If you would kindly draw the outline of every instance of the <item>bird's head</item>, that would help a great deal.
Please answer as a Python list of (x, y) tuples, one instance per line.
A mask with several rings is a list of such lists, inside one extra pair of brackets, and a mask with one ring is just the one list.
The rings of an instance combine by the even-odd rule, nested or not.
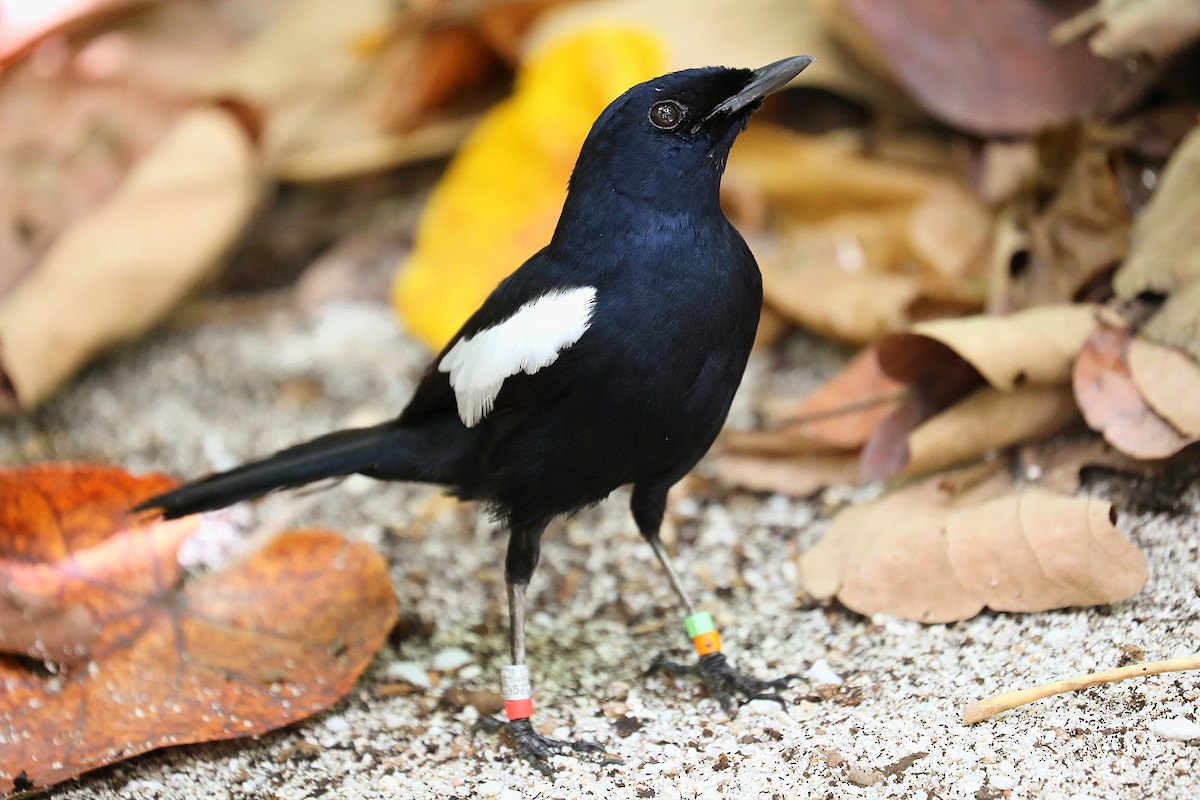
[(676, 195), (716, 202), (716, 194), (731, 146), (765, 96), (785, 86), (814, 60), (809, 56), (787, 58), (755, 70), (717, 67), (691, 69), (668, 74), (634, 86), (611, 103), (595, 122), (583, 146), (570, 182), (571, 199), (595, 202), (604, 194), (658, 203)]

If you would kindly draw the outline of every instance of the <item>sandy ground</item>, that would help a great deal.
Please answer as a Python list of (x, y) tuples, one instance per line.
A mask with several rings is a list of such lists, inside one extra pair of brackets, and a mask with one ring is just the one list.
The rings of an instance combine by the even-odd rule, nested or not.
[[(691, 682), (642, 677), (654, 653), (685, 653), (681, 613), (649, 550), (634, 533), (624, 493), (554, 529), (531, 593), (530, 654), (540, 725), (561, 735), (596, 739), (623, 760), (619, 765), (559, 758), (557, 780), (544, 780), (487, 734), (471, 735), (476, 712), (438, 707), (450, 687), (494, 689), (505, 649), (500, 566), (504, 545), (476, 509), (444, 501), (433, 490), (352, 480), (319, 495), (272, 497), (253, 512), (265, 518), (293, 514), (371, 542), (386, 553), (400, 601), (416, 632), (384, 650), (348, 698), (325, 714), (259, 739), (162, 751), (96, 772), (51, 794), (82, 800), (121, 798), (593, 798), (1180, 798), (1200, 796), (1200, 740), (1178, 741), (1155, 733), (1164, 720), (1199, 720), (1200, 673), (1126, 682), (1040, 703), (969, 729), (958, 722), (962, 704), (994, 692), (1115, 665), (1130, 651), (1153, 660), (1200, 651), (1200, 540), (1195, 517), (1124, 516), (1121, 525), (1149, 555), (1151, 582), (1134, 600), (1112, 607), (1027, 615), (986, 614), (962, 624), (926, 626), (799, 602), (794, 559), (827, 525), (828, 505), (721, 491), (702, 482), (670, 507), (679, 566), (705, 607), (714, 613), (733, 662), (755, 675), (807, 674), (787, 692), (788, 708), (756, 701), (730, 721)], [(176, 326), (104, 359), (33, 419), (0, 422), (0, 462), (83, 459), (193, 476), (340, 426), (379, 420), (400, 410), (427, 357), (380, 304), (338, 304), (305, 315), (278, 298), (242, 314), (222, 314)], [(756, 359), (746, 394), (772, 381), (806, 385), (833, 368), (840, 354), (797, 336), (782, 374)], [(436, 661), (470, 664), (440, 673), (433, 687), (397, 695), (395, 677)], [(745, 398), (733, 421), (746, 423)]]

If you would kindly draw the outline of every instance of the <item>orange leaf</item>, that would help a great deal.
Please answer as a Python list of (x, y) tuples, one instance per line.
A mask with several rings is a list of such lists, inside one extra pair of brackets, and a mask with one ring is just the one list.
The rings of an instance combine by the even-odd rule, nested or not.
[(883, 374), (874, 348), (865, 348), (838, 373), (801, 400), (778, 404), (770, 414), (771, 420), (779, 423), (779, 428), (762, 431), (732, 431), (724, 437), (725, 445), (734, 452), (779, 455), (836, 450), (856, 450), (864, 445), (880, 421), (895, 409), (904, 385)]
[[(311, 715), (343, 697), (379, 647), (398, 612), (385, 564), (369, 547), (323, 530), (289, 531), (229, 570), (191, 577), (180, 568), (175, 556), (180, 543), (203, 524), (194, 518), (163, 523), (129, 515), (126, 508), (173, 483), (162, 476), (134, 478), (112, 467), (42, 466), (0, 473), (0, 648), (58, 663), (50, 670), (31, 668), (27, 658), (0, 655), (0, 739), (5, 757), (0, 765), (0, 792), (47, 786), (110, 763), (163, 746), (259, 734)], [(50, 631), (57, 639), (39, 639), (38, 631)]]

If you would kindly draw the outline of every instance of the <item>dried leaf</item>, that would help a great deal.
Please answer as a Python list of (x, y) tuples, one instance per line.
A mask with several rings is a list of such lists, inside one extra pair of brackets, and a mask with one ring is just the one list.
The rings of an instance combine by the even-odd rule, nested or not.
[(1118, 264), (1128, 253), (1132, 221), (1110, 162), (1110, 146), (1083, 142), (1048, 207), (1029, 222), (1030, 264), (1010, 285), (1011, 303), (1018, 307), (1071, 301), (1100, 274)]
[(1060, 43), (1072, 40), (1094, 30), (1088, 41), (1091, 51), (1099, 56), (1110, 59), (1130, 57), (1165, 59), (1200, 37), (1200, 5), (1190, 0), (1098, 0), (1093, 6), (1059, 25), (1053, 32), (1054, 40)]
[(856, 454), (801, 454), (783, 458), (760, 455), (740, 455), (727, 453), (717, 457), (715, 461), (716, 478), (724, 484), (752, 491), (778, 493), (796, 497), (806, 497), (830, 485), (850, 485), (860, 483), (863, 479)]
[(1082, 7), (1081, 0), (1049, 4), (1035, 0), (1012, 0), (990, 3), (965, 3), (954, 0), (906, 0), (882, 3), (865, 0), (840, 0), (839, 22), (852, 29), (848, 42), (871, 48), (866, 58), (872, 63), (881, 63), (930, 112), (944, 122), (984, 136), (1030, 134), (1050, 125), (1122, 109), (1138, 98), (1148, 82), (1143, 76), (1130, 77), (1121, 66), (1095, 57), (1083, 42), (1060, 47), (1051, 42), (1050, 33), (1059, 22)]
[[(78, 663), (62, 664), (51, 672), (31, 669), (25, 661), (0, 655), (0, 740), (5, 742), (0, 772), (0, 792), (48, 786), (90, 770), (161, 746), (256, 735), (311, 715), (343, 697), (379, 647), (396, 617), (396, 603), (385, 564), (370, 548), (327, 531), (291, 531), (226, 571), (188, 577), (178, 566), (175, 549), (198, 524), (195, 519), (163, 523), (128, 516), (129, 505), (172, 484), (162, 477), (134, 478), (112, 468), (42, 466), (0, 474), (0, 641), (29, 639), (28, 623), (45, 617), (5, 614), (5, 604), (27, 609), (78, 609), (90, 622), (81, 638), (54, 643)], [(40, 658), (55, 655), (43, 649), (13, 648)]]
[[(70, 45), (60, 42), (52, 48), (58, 58), (25, 59), (5, 68), (0, 87), (0, 119), (22, 121), (19, 125), (0, 125), (0, 297), (18, 283), (35, 265), (61, 233), (111, 195), (131, 166), (159, 143), (195, 102), (191, 90), (197, 76), (211, 70), (231, 51), (232, 37), (221, 25), (210, 3), (191, 1), (159, 4), (113, 18)], [(56, 2), (54, 10), (69, 11)]]
[(802, 557), (801, 568), (805, 589), (818, 598), (835, 596), (848, 607), (863, 614), (885, 613), (930, 623), (967, 619), (987, 606), (997, 610), (1028, 611), (1115, 602), (1135, 594), (1147, 579), (1144, 556), (1114, 527), (1111, 504), (1094, 498), (1063, 497), (1038, 489), (1008, 491), (1006, 475), (998, 473), (957, 493), (947, 492), (944, 478), (936, 476), (870, 502), (848, 508), (835, 517), (824, 537)]
[(1187, 353), (1195, 363), (1200, 363), (1200, 277), (1172, 293), (1164, 302), (1157, 312), (1140, 331), (1142, 335), (1164, 345)]
[(717, 64), (753, 68), (800, 53), (814, 56), (822, 68), (805, 75), (805, 85), (819, 87), (893, 114), (911, 116), (920, 112), (887, 82), (863, 67), (834, 36), (825, 21), (826, 0), (741, 0), (735, 4), (724, 0), (588, 0), (566, 4), (544, 15), (530, 32), (526, 51), (535, 51), (550, 43), (601, 25), (622, 25), (653, 32), (665, 44), (665, 71)]
[(56, 2), (4, 3), (0, 5), (0, 67), (4, 66), (28, 50), (46, 37), (84, 24), (99, 17), (132, 7), (148, 4), (152, 0), (60, 0)]
[(812, 331), (850, 342), (867, 343), (889, 332), (904, 328), (912, 319), (912, 310), (921, 295), (920, 280), (913, 276), (845, 269), (842, 263), (845, 253), (861, 253), (862, 240), (852, 233), (794, 228), (796, 245), (781, 254), (759, 245), (753, 246), (763, 277), (765, 303), (790, 321)]
[(1200, 362), (1200, 226), (1195, 223), (1200, 217), (1200, 194), (1195, 190), (1200, 183), (1200, 127), (1196, 127), (1179, 146), (1168, 163), (1157, 189), (1135, 224), (1129, 256), (1114, 277), (1113, 286), (1120, 298), (1132, 299), (1143, 293), (1168, 295), (1165, 305), (1145, 328), (1144, 333), (1157, 342), (1189, 353), (1195, 361)]
[(129, 173), (117, 193), (60, 237), (31, 276), (0, 302), (0, 414), (35, 407), (72, 373), (104, 348), (148, 330), (210, 271), (240, 233), (256, 204), (263, 184), (258, 158), (246, 131), (230, 113), (215, 107), (199, 107), (188, 113), (164, 141)]
[(878, 423), (894, 409), (899, 401), (903, 385), (882, 373), (875, 349), (866, 347), (838, 373), (813, 392), (798, 401), (775, 401), (767, 422), (778, 427), (761, 431), (730, 431), (723, 438), (724, 446), (731, 451), (745, 454), (780, 455), (833, 450), (856, 450), (863, 446)]
[(726, 182), (744, 195), (754, 191), (771, 211), (769, 230), (755, 232), (755, 220), (739, 220), (764, 273), (764, 293), (767, 303), (797, 323), (821, 333), (864, 343), (911, 322), (915, 306), (923, 297), (966, 309), (976, 308), (983, 302), (981, 281), (991, 223), (990, 213), (958, 182), (942, 172), (907, 167), (863, 155), (861, 145), (834, 137), (808, 137), (768, 125), (758, 125), (743, 133), (731, 156)]
[[(325, 180), (389, 167), (419, 159), (447, 155), (457, 147), (478, 118), (474, 105), (421, 115), (490, 77), (491, 56), (483, 51), (482, 40), (450, 22), (461, 4), (411, 4), (400, 6), (390, 0), (342, 0), (333, 14), (327, 0), (291, 0), (262, 32), (244, 46), (228, 66), (208, 76), (203, 89), (212, 96), (232, 97), (260, 110), (267, 120), (263, 148), (269, 171), (290, 180)], [(443, 37), (430, 31), (454, 29)]]
[(656, 39), (640, 31), (605, 27), (567, 38), (532, 56), (518, 74), (515, 95), (492, 109), (462, 147), (428, 201), (418, 226), (415, 248), (396, 278), (392, 299), (410, 331), (435, 349), (441, 348), (498, 282), (549, 241), (561, 209), (564, 189), (579, 149), (592, 123), (608, 103), (632, 85), (662, 72), (662, 48)]
[(1101, 326), (1090, 336), (1075, 363), (1073, 379), (1075, 399), (1089, 426), (1102, 433), (1105, 439), (1121, 452), (1138, 459), (1158, 459), (1172, 455), (1198, 439), (1182, 434), (1148, 405), (1133, 381), (1126, 358), (1131, 336), (1126, 331)]
[[(1004, 393), (990, 388), (981, 389), (924, 422), (907, 437), (908, 461), (898, 474), (903, 476), (920, 474), (971, 461), (990, 452), (1024, 442), (1044, 439), (1064, 429), (1079, 417), (1070, 388), (1065, 385), (1046, 387), (1031, 386)], [(864, 454), (864, 469), (868, 475), (875, 476)], [(877, 477), (894, 477), (890, 474)]]
[[(981, 315), (964, 318), (919, 323), (909, 332), (890, 335), (879, 343), (880, 362), (884, 372), (898, 380), (919, 386), (965, 372), (962, 366), (950, 362), (957, 358), (971, 367), (991, 386), (1002, 391), (1010, 391), (1024, 385), (1045, 386), (1064, 384), (1070, 380), (1072, 364), (1087, 337), (1095, 327), (1096, 306), (1077, 304), (1035, 307), (1006, 316)], [(938, 392), (939, 396), (953, 396), (953, 392)]]
[(1115, 292), (1122, 298), (1131, 299), (1144, 292), (1168, 294), (1200, 279), (1200, 227), (1194, 223), (1200, 215), (1200, 201), (1195, 190), (1200, 183), (1200, 127), (1195, 127), (1176, 149), (1160, 178), (1159, 186), (1139, 216), (1134, 228), (1129, 256), (1113, 278)]
[(1184, 436), (1193, 438), (1200, 437), (1200, 366), (1180, 351), (1138, 337), (1129, 342), (1126, 358), (1133, 383), (1150, 407)]
[[(1078, 305), (1038, 307), (1004, 317), (986, 315), (921, 323), (908, 332), (888, 335), (877, 346), (882, 372), (910, 387), (908, 398), (875, 428), (863, 451), (864, 473), (876, 478), (913, 474), (975, 458), (993, 449), (1052, 434), (1075, 418), (1069, 391), (1063, 391), (1070, 377), (1071, 363), (1094, 324), (1095, 307)], [(1011, 426), (988, 419), (996, 413), (1011, 421)]]

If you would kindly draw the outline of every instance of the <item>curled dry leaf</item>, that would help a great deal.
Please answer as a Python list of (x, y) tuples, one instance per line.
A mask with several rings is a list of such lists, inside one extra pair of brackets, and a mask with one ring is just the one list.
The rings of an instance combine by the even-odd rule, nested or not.
[(1143, 76), (1129, 76), (1121, 66), (1095, 57), (1083, 42), (1058, 47), (1049, 39), (1056, 24), (1085, 6), (1084, 0), (1048, 4), (1037, 0), (1011, 0), (989, 3), (965, 3), (954, 0), (896, 0), (884, 3), (867, 0), (843, 0), (837, 5), (839, 25), (848, 29), (846, 38), (871, 64), (880, 64), (905, 87), (922, 106), (944, 122), (985, 136), (1030, 134), (1050, 125), (1128, 107), (1149, 83)]
[(968, 619), (987, 607), (1003, 611), (1032, 611), (1115, 602), (1135, 594), (1147, 579), (1145, 557), (1115, 528), (1111, 504), (1094, 498), (1063, 497), (1040, 489), (1008, 490), (1008, 478), (999, 471), (958, 491), (951, 491), (942, 475), (909, 486), (869, 503), (850, 507), (836, 516), (822, 539), (801, 557), (801, 571), (806, 591), (819, 598), (836, 597), (849, 608), (865, 615), (884, 613), (929, 623)]
[(910, 332), (888, 335), (876, 345), (883, 372), (911, 388), (905, 400), (875, 427), (863, 451), (864, 474), (879, 479), (919, 473), (971, 460), (992, 450), (1056, 433), (1077, 417), (1068, 386), (1072, 362), (1094, 324), (1095, 307), (1078, 305), (1038, 307), (1004, 317), (985, 315), (917, 324)]
[[(25, 59), (4, 67), (0, 88), (0, 119), (21, 122), (0, 127), (0, 297), (30, 272), (58, 236), (112, 194), (133, 164), (156, 146), (195, 102), (191, 90), (196, 76), (210, 71), (230, 51), (232, 35), (221, 27), (212, 3), (193, 1), (154, 4), (131, 13), (103, 17), (103, 24), (93, 22), (86, 35), (46, 45), (49, 55)], [(44, 13), (85, 13), (101, 7), (93, 3), (42, 3)], [(37, 12), (39, 3), (24, 3), (23, 9)], [(109, 11), (120, 3), (103, 3)], [(0, 38), (6, 25), (0, 20)]]
[(1148, 405), (1132, 378), (1127, 360), (1131, 337), (1127, 331), (1101, 326), (1088, 338), (1074, 366), (1073, 385), (1076, 402), (1089, 426), (1102, 433), (1105, 439), (1121, 452), (1138, 459), (1157, 459), (1171, 456), (1197, 440), (1197, 436), (1183, 434)]
[[(385, 563), (367, 546), (318, 530), (288, 532), (228, 570), (188, 577), (175, 559), (180, 542), (201, 524), (194, 518), (165, 523), (127, 514), (130, 505), (173, 484), (161, 476), (134, 478), (112, 467), (44, 466), (0, 473), (0, 649), (57, 663), (51, 671), (31, 667), (28, 660), (0, 654), (0, 738), (5, 756), (0, 763), (0, 792), (45, 787), (93, 769), (158, 747), (259, 734), (323, 710), (345, 694), (382, 643), (398, 612)], [(67, 626), (47, 626), (57, 615)], [(38, 640), (47, 631), (58, 638)]]
[(1096, 0), (1096, 4), (1060, 24), (1052, 33), (1057, 44), (1070, 41), (1091, 32), (1088, 43), (1093, 53), (1108, 59), (1128, 57), (1149, 57), (1161, 60), (1171, 55), (1200, 37), (1200, 5), (1190, 0)]
[(955, 309), (973, 310), (983, 303), (977, 278), (983, 274), (992, 217), (976, 198), (947, 173), (904, 166), (864, 155), (860, 144), (835, 137), (809, 137), (760, 123), (742, 134), (731, 156), (726, 183), (745, 194), (755, 191), (772, 211), (766, 231), (753, 220), (740, 220), (763, 270), (765, 302), (801, 326), (848, 341), (865, 342), (910, 323), (918, 301), (927, 298)]
[(148, 330), (210, 272), (241, 231), (254, 210), (263, 185), (256, 151), (247, 133), (233, 115), (217, 107), (200, 107), (190, 111), (161, 143), (129, 172), (116, 193), (59, 237), (33, 273), (0, 302), (0, 414), (34, 408), (77, 369), (106, 347)]
[(1113, 285), (1117, 294), (1124, 299), (1132, 299), (1144, 293), (1166, 295), (1164, 305), (1143, 329), (1144, 335), (1160, 343), (1184, 351), (1200, 364), (1200, 226), (1196, 222), (1200, 217), (1200, 192), (1195, 191), (1200, 182), (1200, 127), (1195, 127), (1179, 146), (1168, 163), (1158, 188), (1136, 222), (1128, 258), (1114, 276)]
[(878, 479), (917, 475), (972, 461), (988, 453), (1024, 442), (1044, 439), (1064, 429), (1079, 417), (1070, 387), (1064, 386), (1030, 386), (1005, 393), (988, 387), (977, 391), (907, 431), (897, 428), (894, 432), (881, 425), (863, 450), (862, 470), (869, 478)]
[[(1072, 364), (1084, 342), (1095, 327), (1097, 307), (1078, 304), (1036, 307), (1006, 316), (979, 315), (965, 318), (932, 321), (917, 324), (908, 332), (889, 335), (879, 343), (880, 364), (886, 374), (936, 397), (953, 398), (957, 389), (973, 388), (966, 378), (968, 366), (993, 388), (1008, 392), (1025, 385), (1046, 386), (1065, 384), (1070, 380)], [(929, 383), (941, 380), (948, 375), (946, 390), (925, 388)]]

